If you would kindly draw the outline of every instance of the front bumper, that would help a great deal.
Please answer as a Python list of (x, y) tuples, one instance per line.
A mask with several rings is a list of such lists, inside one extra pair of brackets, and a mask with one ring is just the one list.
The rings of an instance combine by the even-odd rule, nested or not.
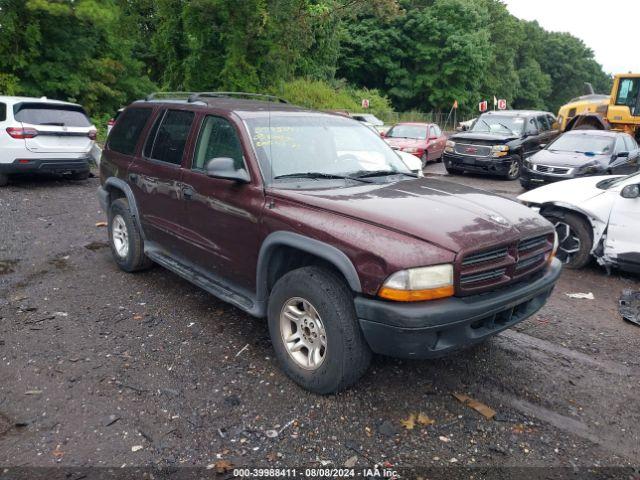
[(23, 164), (19, 159), (11, 163), (0, 163), (0, 173), (9, 174), (32, 173), (57, 173), (80, 172), (85, 172), (90, 170), (90, 156), (72, 159), (25, 159)]
[(478, 157), (454, 154), (445, 152), (443, 155), (443, 161), (446, 167), (473, 172), (495, 175), (507, 175), (514, 160), (514, 156), (508, 156), (496, 158), (492, 157)]
[(539, 276), (498, 291), (466, 297), (457, 297), (418, 303), (397, 303), (362, 297), (355, 298), (356, 310), (363, 333), (371, 349), (377, 353), (399, 358), (436, 358), (477, 343), (528, 318), (542, 307), (551, 293), (561, 272), (561, 262), (555, 258), (549, 267)]
[(542, 185), (550, 183), (582, 177), (589, 176), (605, 175), (605, 172), (599, 172), (591, 174), (585, 174), (573, 173), (569, 175), (557, 175), (545, 174), (523, 167), (521, 171), (520, 181), (524, 183), (528, 183), (532, 185)]

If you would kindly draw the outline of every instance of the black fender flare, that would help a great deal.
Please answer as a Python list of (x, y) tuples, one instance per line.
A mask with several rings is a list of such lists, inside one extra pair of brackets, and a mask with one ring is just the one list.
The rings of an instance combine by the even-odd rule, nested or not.
[(285, 231), (276, 231), (267, 236), (261, 246), (258, 258), (256, 280), (257, 300), (266, 300), (268, 296), (268, 266), (271, 255), (278, 247), (285, 246), (292, 247), (319, 257), (329, 262), (342, 273), (352, 291), (361, 293), (362, 289), (359, 277), (353, 264), (344, 252), (331, 245), (296, 233)]
[(107, 213), (111, 199), (108, 191), (109, 187), (122, 191), (127, 199), (132, 216), (144, 240), (146, 237), (140, 221), (139, 211), (135, 197), (131, 188), (125, 181), (116, 177), (109, 177), (99, 189), (98, 193), (103, 208)]

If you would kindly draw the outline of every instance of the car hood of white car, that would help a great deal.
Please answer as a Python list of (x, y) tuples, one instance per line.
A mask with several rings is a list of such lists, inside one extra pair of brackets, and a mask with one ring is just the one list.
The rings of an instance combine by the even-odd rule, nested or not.
[(603, 180), (613, 178), (609, 175), (607, 176), (597, 176), (585, 177), (557, 182), (546, 185), (527, 192), (517, 197), (520, 201), (529, 204), (562, 203), (579, 206), (584, 202), (600, 195), (604, 194), (607, 190), (599, 189), (596, 185)]

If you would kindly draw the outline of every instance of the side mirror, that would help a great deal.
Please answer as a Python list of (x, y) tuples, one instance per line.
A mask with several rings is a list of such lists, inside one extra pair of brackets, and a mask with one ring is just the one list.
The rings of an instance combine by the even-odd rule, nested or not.
[(548, 144), (540, 144), (540, 149), (542, 149), (546, 148)]
[(235, 170), (234, 159), (227, 157), (217, 157), (209, 160), (206, 165), (206, 172), (207, 176), (214, 178), (226, 179), (244, 183), (249, 182), (249, 176), (245, 169)]
[(383, 131), (380, 132), (380, 137), (383, 138), (387, 137), (386, 136), (386, 133)]
[(631, 199), (635, 199), (639, 197), (640, 197), (640, 185), (636, 184), (634, 185), (628, 185), (623, 188), (620, 194), (623, 198)]
[(616, 154), (616, 158), (627, 157), (628, 159), (629, 155), (629, 152), (627, 151), (622, 151), (624, 152), (619, 152)]

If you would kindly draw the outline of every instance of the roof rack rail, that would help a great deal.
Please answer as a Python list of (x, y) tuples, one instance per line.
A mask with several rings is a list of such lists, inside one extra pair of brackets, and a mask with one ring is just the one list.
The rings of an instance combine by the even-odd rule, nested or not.
[(161, 98), (188, 99), (195, 92), (184, 92), (180, 91), (174, 92), (165, 92), (159, 91), (161, 92), (154, 92), (146, 96), (144, 100), (148, 101)]
[(274, 101), (280, 103), (288, 104), (289, 102), (279, 97), (272, 95), (255, 93), (241, 92), (201, 92), (197, 93), (193, 93), (188, 96), (188, 102), (194, 102), (199, 100), (202, 98), (226, 98), (241, 97), (258, 99), (262, 99), (268, 101)]

